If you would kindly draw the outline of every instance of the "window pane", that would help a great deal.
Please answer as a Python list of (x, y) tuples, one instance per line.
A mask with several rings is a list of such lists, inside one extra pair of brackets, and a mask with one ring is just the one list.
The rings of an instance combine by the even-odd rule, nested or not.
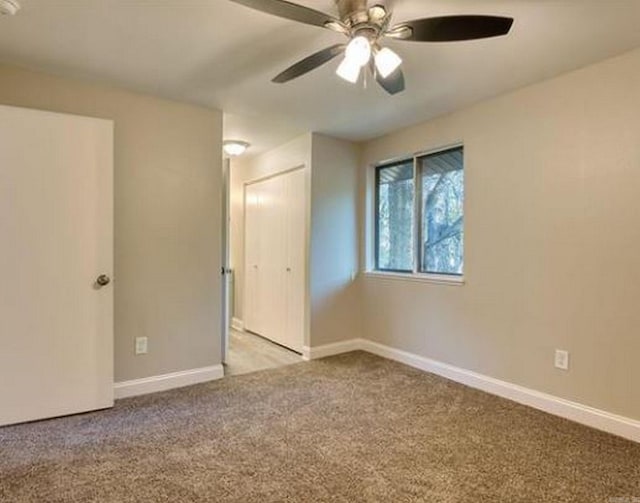
[(413, 271), (413, 252), (414, 248), (413, 233), (414, 196), (415, 189), (414, 184), (413, 161), (406, 161), (399, 164), (378, 168), (377, 173), (377, 269), (400, 271)]
[(421, 205), (422, 231), (421, 272), (462, 275), (463, 271), (463, 209), (464, 195), (463, 148), (455, 149), (423, 157), (418, 160), (421, 177), (422, 200)]

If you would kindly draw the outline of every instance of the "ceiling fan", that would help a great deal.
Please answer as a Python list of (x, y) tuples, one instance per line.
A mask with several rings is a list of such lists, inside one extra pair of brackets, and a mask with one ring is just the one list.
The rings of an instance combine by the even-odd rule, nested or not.
[(344, 53), (345, 57), (336, 72), (340, 77), (352, 83), (357, 82), (363, 69), (368, 67), (381, 87), (390, 94), (397, 94), (405, 89), (404, 76), (401, 67), (402, 59), (395, 52), (381, 44), (385, 38), (417, 42), (446, 42), (472, 40), (507, 35), (513, 23), (513, 18), (482, 15), (453, 15), (419, 19), (391, 25), (391, 13), (384, 5), (378, 4), (368, 7), (368, 0), (335, 0), (339, 11), (339, 18), (284, 0), (230, 0), (236, 3), (273, 15), (311, 25), (322, 27), (347, 36), (350, 40), (346, 43), (332, 45), (301, 60), (277, 75), (271, 82), (284, 83), (308, 73)]

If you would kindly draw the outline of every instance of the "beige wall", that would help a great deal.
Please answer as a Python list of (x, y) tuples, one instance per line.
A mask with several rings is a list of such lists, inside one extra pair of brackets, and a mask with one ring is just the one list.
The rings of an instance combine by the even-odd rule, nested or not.
[(307, 332), (305, 336), (305, 345), (316, 346), (359, 336), (361, 319), (359, 296), (352, 278), (358, 270), (357, 176), (359, 157), (359, 148), (351, 143), (315, 133), (303, 135), (285, 144), (260, 155), (245, 159), (233, 159), (231, 167), (231, 263), (234, 270), (234, 317), (242, 321), (244, 242), (243, 187), (246, 182), (305, 165), (309, 174), (310, 212), (308, 216), (310, 223), (309, 247), (308, 301), (306, 305)]
[[(366, 144), (362, 164), (463, 141), (465, 148), (466, 191), (465, 212), (465, 286), (447, 286), (367, 277), (362, 280), (364, 333), (372, 340), (481, 373), (620, 414), (640, 418), (640, 367), (637, 360), (640, 354), (640, 259), (640, 50), (395, 133)], [(554, 348), (570, 350), (572, 367), (567, 373), (553, 368)]]
[[(114, 89), (22, 70), (0, 65), (0, 103), (112, 119), (115, 124), (115, 379), (120, 381), (220, 363), (220, 279), (221, 115), (219, 111), (196, 107)], [(135, 357), (133, 340), (137, 336), (148, 336), (150, 354)]]
[(312, 184), (310, 271), (311, 347), (361, 337), (361, 314), (359, 293), (355, 279), (359, 268), (358, 245), (358, 171), (360, 150), (359, 146), (349, 142), (314, 133), (312, 144)]

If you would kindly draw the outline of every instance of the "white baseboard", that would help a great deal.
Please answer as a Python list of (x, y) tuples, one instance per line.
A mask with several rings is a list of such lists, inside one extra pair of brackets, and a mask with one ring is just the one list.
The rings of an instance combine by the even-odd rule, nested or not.
[(240, 331), (244, 331), (244, 325), (242, 320), (238, 318), (233, 317), (231, 321), (231, 327), (235, 330)]
[(117, 399), (153, 393), (219, 379), (224, 376), (224, 370), (222, 364), (212, 366), (199, 368), (176, 372), (144, 378), (114, 383), (114, 397)]
[(408, 365), (412, 367), (438, 375), (454, 381), (531, 407), (584, 425), (640, 443), (640, 421), (612, 413), (494, 378), (421, 356), (364, 339), (352, 339), (343, 342), (312, 348), (305, 348), (305, 355), (309, 355), (309, 360), (356, 350), (361, 350)]
[(361, 339), (351, 339), (349, 340), (315, 347), (303, 346), (303, 359), (308, 360), (312, 360), (348, 352), (362, 349)]

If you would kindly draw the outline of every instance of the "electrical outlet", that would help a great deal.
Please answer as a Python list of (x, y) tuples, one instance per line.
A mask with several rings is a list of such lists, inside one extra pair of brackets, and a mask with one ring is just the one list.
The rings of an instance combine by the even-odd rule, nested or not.
[(148, 338), (146, 337), (136, 337), (135, 342), (135, 354), (138, 355), (147, 354), (148, 350)]
[(554, 363), (556, 368), (563, 370), (569, 370), (569, 352), (565, 350), (556, 349), (555, 354), (555, 359)]

